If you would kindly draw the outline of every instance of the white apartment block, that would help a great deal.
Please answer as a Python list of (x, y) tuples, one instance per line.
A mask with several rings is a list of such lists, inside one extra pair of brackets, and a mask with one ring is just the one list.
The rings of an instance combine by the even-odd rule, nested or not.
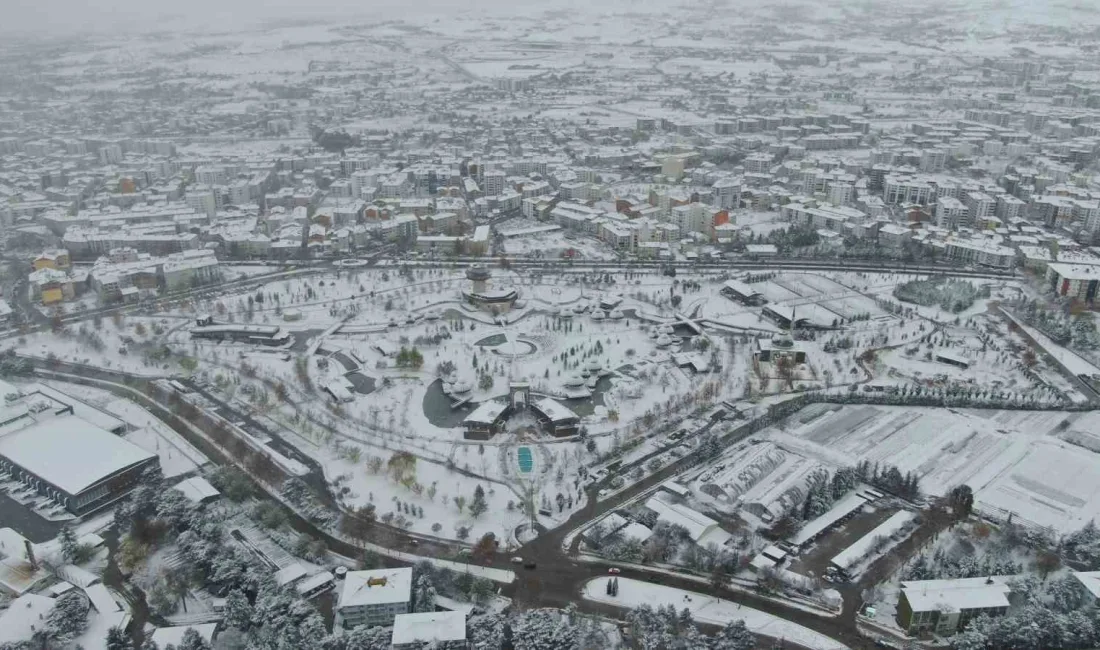
[(486, 196), (497, 196), (503, 193), (505, 188), (507, 175), (503, 171), (497, 170), (489, 170), (484, 173), (481, 185), (482, 190)]
[(912, 239), (912, 230), (893, 223), (884, 225), (879, 229), (878, 236), (878, 240), (879, 244), (885, 247), (893, 249), (899, 249), (903, 247), (906, 241)]
[(944, 196), (938, 200), (936, 208), (936, 225), (942, 228), (954, 230), (962, 227), (969, 226), (970, 222), (968, 214), (968, 208), (964, 203), (956, 198), (949, 196)]
[(892, 175), (888, 175), (884, 180), (883, 200), (889, 204), (916, 204), (925, 205), (929, 203), (934, 195), (932, 186), (927, 182), (912, 177)]
[(963, 201), (967, 205), (969, 221), (972, 224), (977, 224), (995, 215), (996, 203), (994, 198), (983, 192), (968, 192)]
[(197, 213), (204, 214), (211, 219), (216, 215), (217, 207), (217, 200), (214, 192), (212, 188), (205, 188), (187, 192), (184, 198), (187, 205), (190, 209)]
[(740, 178), (727, 178), (718, 179), (712, 186), (713, 194), (713, 204), (716, 208), (724, 210), (736, 209), (740, 207), (740, 198), (742, 189)]
[(335, 625), (348, 630), (361, 625), (372, 626), (391, 626), (397, 615), (408, 613), (410, 608), (412, 580), (412, 568), (402, 568), (367, 571), (354, 571), (348, 572), (340, 588), (338, 599), (335, 608)]
[(828, 202), (834, 205), (844, 205), (852, 202), (855, 194), (854, 184), (836, 180), (827, 182), (825, 195)]
[(946, 150), (940, 149), (928, 149), (921, 152), (920, 170), (924, 172), (937, 172), (943, 170), (946, 164), (947, 154)]
[(996, 197), (996, 202), (995, 215), (1003, 221), (1007, 222), (1020, 217), (1024, 206), (1027, 205), (1023, 201), (1013, 196), (1006, 194), (1001, 194)]
[(672, 208), (669, 222), (677, 225), (681, 233), (697, 232), (709, 234), (714, 222), (714, 217), (718, 210), (703, 203), (695, 202)]
[(223, 185), (227, 183), (227, 175), (224, 167), (204, 165), (196, 168), (194, 173), (195, 181), (202, 185)]
[(746, 172), (761, 173), (768, 172), (774, 163), (774, 158), (771, 154), (765, 153), (754, 153), (747, 156), (743, 163)]
[(865, 219), (866, 215), (855, 208), (834, 206), (827, 206), (811, 207), (797, 203), (791, 203), (781, 207), (781, 217), (795, 225), (817, 229), (826, 229), (841, 232), (848, 223)]
[(964, 263), (980, 265), (1006, 269), (1014, 267), (1016, 254), (1013, 249), (988, 242), (961, 240), (952, 240), (945, 243), (945, 253), (948, 258)]
[(588, 232), (592, 232), (594, 228), (592, 222), (597, 218), (604, 215), (604, 211), (578, 203), (569, 201), (560, 203), (551, 210), (550, 215), (552, 220), (565, 229)]

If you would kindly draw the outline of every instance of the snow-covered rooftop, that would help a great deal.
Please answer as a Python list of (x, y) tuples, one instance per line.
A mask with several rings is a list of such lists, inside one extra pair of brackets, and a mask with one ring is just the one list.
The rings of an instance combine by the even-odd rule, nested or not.
[[(688, 507), (664, 501), (657, 497), (652, 497), (646, 501), (646, 507), (657, 512), (659, 520), (666, 521), (671, 524), (681, 526), (686, 529), (697, 544), (702, 544), (704, 540), (712, 541), (721, 545), (725, 540), (712, 539), (714, 531), (721, 531), (717, 521)], [(729, 539), (729, 534), (725, 533), (725, 538)]]
[(416, 643), (437, 643), (466, 640), (466, 613), (459, 611), (444, 611), (442, 612), (432, 612), (400, 614), (395, 617), (391, 642), (394, 646)]
[(32, 594), (24, 594), (12, 602), (8, 609), (0, 614), (0, 644), (15, 643), (21, 641), (30, 640), (36, 629), (41, 629), (44, 620), (56, 602), (53, 598)]
[(100, 481), (119, 471), (154, 458), (156, 454), (147, 451), (109, 432), (79, 418), (58, 416), (41, 421), (23, 429), (0, 437), (0, 455), (72, 495), (76, 495)]
[(380, 570), (348, 572), (338, 599), (337, 608), (342, 608), (378, 604), (408, 602), (411, 598), (412, 568), (397, 568)]
[(1010, 606), (1008, 595), (1011, 590), (1008, 583), (1012, 576), (993, 576), (972, 578), (937, 580), (907, 581), (901, 583), (901, 589), (913, 612), (934, 611), (958, 611), (968, 609), (984, 609)]
[(306, 576), (308, 570), (301, 564), (296, 562), (281, 569), (275, 573), (274, 578), (277, 585), (282, 586), (292, 583)]
[(553, 422), (558, 422), (577, 418), (576, 414), (568, 408), (556, 401), (550, 398), (543, 398), (533, 402), (532, 405)]
[(201, 477), (191, 477), (175, 485), (174, 488), (181, 493), (192, 502), (199, 503), (219, 496), (220, 492), (215, 488), (205, 479)]
[(488, 400), (478, 405), (474, 410), (470, 412), (464, 420), (464, 422), (493, 424), (503, 412), (507, 406), (506, 404), (492, 400)]
[(864, 506), (868, 501), (856, 490), (838, 500), (830, 510), (809, 522), (789, 540), (792, 545), (799, 546), (813, 539), (837, 522)]
[(887, 538), (895, 534), (915, 519), (916, 513), (906, 510), (900, 510), (868, 533), (849, 546), (831, 560), (832, 564), (843, 569), (848, 569), (862, 560), (868, 555), (876, 542), (880, 538)]
[(1072, 574), (1082, 586), (1085, 589), (1095, 598), (1100, 598), (1100, 571), (1076, 572), (1072, 572)]

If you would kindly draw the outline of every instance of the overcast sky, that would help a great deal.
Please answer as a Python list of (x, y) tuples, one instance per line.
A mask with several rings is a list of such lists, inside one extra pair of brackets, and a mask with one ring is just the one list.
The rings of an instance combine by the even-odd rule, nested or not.
[[(0, 0), (0, 31), (19, 31), (37, 34), (68, 34), (90, 31), (149, 29), (176, 29), (183, 27), (209, 26), (227, 31), (236, 26), (252, 26), (266, 19), (329, 19), (345, 17), (358, 22), (364, 20), (386, 20), (416, 14), (433, 13), (442, 16), (474, 12), (491, 12), (503, 17), (525, 3), (528, 10), (574, 5), (591, 7), (593, 2), (608, 4), (606, 0), (415, 0)], [(628, 5), (639, 0), (618, 0), (615, 4)], [(640, 4), (653, 4), (652, 0), (641, 0)], [(662, 3), (666, 7), (673, 7), (673, 3)]]

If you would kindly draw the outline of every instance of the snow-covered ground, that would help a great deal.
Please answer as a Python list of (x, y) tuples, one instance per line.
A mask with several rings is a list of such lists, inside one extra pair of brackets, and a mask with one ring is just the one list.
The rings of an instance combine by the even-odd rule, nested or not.
[(791, 487), (802, 487), (806, 476), (817, 468), (835, 469), (863, 460), (898, 467), (902, 473), (913, 471), (920, 477), (923, 491), (940, 496), (956, 485), (967, 484), (976, 492), (976, 508), (990, 507), (997, 512), (1012, 512), (1018, 518), (1065, 533), (1077, 529), (1100, 514), (1100, 455), (1097, 435), (1100, 418), (1091, 413), (1041, 412), (873, 406), (816, 405), (754, 436), (752, 441), (734, 447), (710, 470), (691, 485), (699, 500), (719, 507), (730, 502), (702, 486), (715, 483), (730, 499), (739, 495), (744, 503), (760, 503), (778, 512), (777, 502)]
[(608, 580), (612, 578), (600, 577), (589, 581), (584, 586), (583, 595), (585, 599), (624, 608), (633, 608), (645, 605), (656, 607), (670, 605), (678, 610), (688, 609), (696, 621), (718, 625), (723, 625), (738, 620), (743, 620), (747, 628), (754, 633), (787, 640), (813, 650), (846, 650), (847, 646), (815, 631), (798, 624), (761, 611), (746, 607), (729, 600), (722, 600), (703, 594), (626, 578), (617, 578), (619, 585), (619, 595), (613, 596), (606, 594)]

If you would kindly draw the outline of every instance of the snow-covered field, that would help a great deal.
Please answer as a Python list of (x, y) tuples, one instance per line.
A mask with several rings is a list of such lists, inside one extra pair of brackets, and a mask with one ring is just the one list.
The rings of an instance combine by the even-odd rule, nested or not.
[(754, 633), (787, 640), (813, 650), (846, 650), (847, 646), (815, 631), (798, 624), (755, 609), (745, 607), (731, 600), (722, 600), (703, 594), (626, 578), (615, 578), (619, 583), (619, 593), (615, 597), (606, 593), (609, 577), (600, 577), (585, 583), (583, 594), (585, 599), (624, 608), (634, 608), (643, 605), (658, 607), (669, 605), (678, 610), (687, 609), (696, 621), (718, 625), (723, 625), (738, 620), (743, 620), (747, 628)]
[(967, 484), (975, 491), (977, 509), (988, 508), (995, 513), (1011, 512), (1020, 519), (1064, 533), (1076, 529), (1100, 515), (1100, 462), (1098, 430), (1100, 418), (1094, 414), (902, 407), (813, 405), (774, 428), (763, 430), (749, 442), (738, 445), (690, 485), (701, 502), (727, 507), (739, 496), (745, 504), (758, 503), (778, 513), (784, 492), (794, 487), (802, 487), (805, 477), (818, 467), (833, 469), (862, 461), (897, 466), (902, 473), (913, 471), (920, 477), (923, 491), (940, 496), (956, 485)]

